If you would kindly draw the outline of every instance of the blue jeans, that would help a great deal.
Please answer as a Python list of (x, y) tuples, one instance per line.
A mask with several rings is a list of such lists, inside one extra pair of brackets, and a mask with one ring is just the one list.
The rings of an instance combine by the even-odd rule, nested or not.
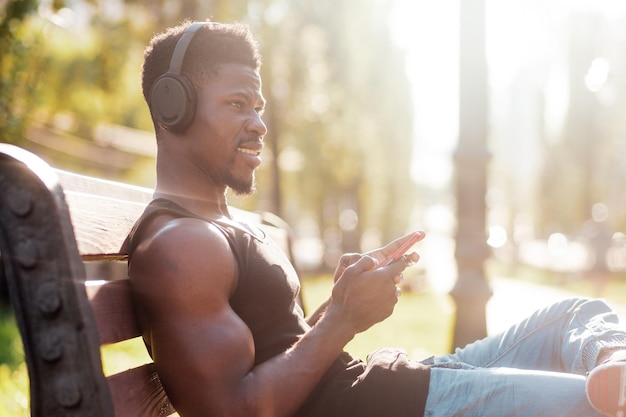
[(585, 391), (585, 374), (595, 366), (601, 348), (626, 347), (626, 332), (619, 325), (619, 318), (603, 301), (577, 298), (562, 301), (539, 311), (500, 334), (491, 336), (468, 345), (452, 354), (431, 359), (432, 367), (425, 416), (440, 417), (464, 416), (469, 417), (513, 416), (518, 417), (589, 417), (598, 415), (587, 402)]

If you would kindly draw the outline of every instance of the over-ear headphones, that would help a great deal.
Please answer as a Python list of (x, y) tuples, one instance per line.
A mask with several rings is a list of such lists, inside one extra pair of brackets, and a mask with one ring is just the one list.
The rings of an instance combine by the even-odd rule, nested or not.
[(158, 124), (171, 131), (181, 133), (185, 131), (193, 119), (196, 108), (196, 94), (194, 86), (188, 78), (182, 74), (182, 65), (187, 50), (195, 34), (202, 27), (208, 22), (197, 22), (186, 28), (176, 45), (171, 59), (168, 71), (157, 79), (154, 83), (150, 93), (150, 106), (153, 116)]

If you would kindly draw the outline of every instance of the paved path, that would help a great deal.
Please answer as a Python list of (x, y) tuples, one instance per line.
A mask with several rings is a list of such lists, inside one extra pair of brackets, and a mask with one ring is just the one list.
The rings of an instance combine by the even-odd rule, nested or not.
[[(560, 300), (577, 295), (557, 287), (540, 285), (505, 277), (490, 278), (493, 295), (487, 305), (487, 327), (490, 334), (504, 329), (524, 318), (538, 309)], [(428, 236), (428, 244), (424, 243), (418, 247), (422, 258), (420, 264), (424, 267), (431, 286), (434, 291), (446, 294), (453, 288), (457, 274), (454, 256), (454, 241), (448, 237), (434, 233)], [(618, 312), (626, 326), (626, 306), (612, 305)]]
[[(576, 295), (568, 291), (553, 287), (540, 285), (509, 278), (499, 277), (491, 280), (493, 295), (487, 306), (487, 325), (489, 333), (497, 332), (504, 329), (529, 315), (536, 310), (552, 303)], [(626, 306), (611, 304), (616, 310), (626, 325)]]

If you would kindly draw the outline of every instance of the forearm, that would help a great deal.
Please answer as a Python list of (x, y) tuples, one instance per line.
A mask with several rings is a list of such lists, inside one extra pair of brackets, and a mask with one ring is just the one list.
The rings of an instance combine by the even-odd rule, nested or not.
[(305, 319), (307, 323), (311, 327), (315, 325), (326, 311), (327, 308), (329, 304), (330, 300), (327, 300), (323, 303), (315, 310)]
[[(355, 331), (342, 320), (339, 312), (328, 311), (322, 314), (314, 327), (286, 352), (258, 366), (254, 371), (255, 376), (259, 378), (260, 385), (272, 389), (264, 394), (273, 399), (271, 403), (276, 405), (272, 416), (291, 416), (297, 411), (317, 385), (328, 369), (341, 353), (346, 345), (355, 336)], [(267, 378), (271, 383), (266, 385), (262, 381)]]
[(337, 312), (329, 311), (322, 315), (316, 325), (300, 339), (297, 343), (284, 353), (256, 366), (246, 377), (243, 382), (245, 389), (244, 396), (251, 400), (248, 404), (262, 405), (263, 412), (259, 412), (259, 408), (246, 410), (245, 415), (291, 416), (297, 411), (315, 388), (326, 372), (342, 351), (344, 347), (355, 335), (355, 331), (342, 320)]

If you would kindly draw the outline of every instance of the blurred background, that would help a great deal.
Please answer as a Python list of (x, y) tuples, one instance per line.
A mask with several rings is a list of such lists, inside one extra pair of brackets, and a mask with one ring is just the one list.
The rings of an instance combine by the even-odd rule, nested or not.
[[(248, 209), (272, 211), (285, 219), (294, 229), (297, 239), (295, 251), (303, 270), (334, 266), (337, 254), (373, 248), (416, 226), (433, 233), (452, 234), (455, 228), (454, 154), (459, 150), (460, 9), (458, 0), (431, 2), (415, 0), (284, 0), (194, 1), (0, 0), (0, 140), (29, 148), (54, 166), (149, 187), (153, 186), (155, 145), (149, 115), (140, 93), (140, 69), (144, 47), (153, 34), (186, 18), (249, 23), (260, 44), (264, 59), (263, 74), (269, 131), (257, 196), (232, 203)], [(626, 53), (626, 4), (620, 1), (484, 0), (486, 129), (479, 145), (489, 152), (485, 193), (488, 243), (504, 259), (563, 269), (581, 269), (587, 261), (584, 241), (594, 207), (612, 236), (609, 258), (610, 269), (624, 269), (622, 230), (626, 230), (626, 195), (622, 192), (626, 169)], [(476, 94), (475, 106), (481, 105), (483, 99)]]
[[(329, 273), (340, 253), (372, 249), (414, 228), (426, 229), (428, 236), (418, 247), (423, 261), (407, 280), (411, 290), (451, 293), (458, 305), (469, 285), (477, 290), (480, 310), (491, 295), (492, 277), (503, 276), (567, 288), (577, 292), (610, 297), (626, 295), (626, 192), (626, 3), (622, 0), (222, 0), (0, 0), (0, 141), (17, 144), (36, 153), (54, 167), (150, 187), (154, 184), (155, 142), (150, 118), (139, 88), (143, 50), (152, 35), (185, 19), (247, 22), (259, 42), (264, 61), (262, 74), (268, 106), (265, 119), (269, 129), (255, 197), (228, 199), (232, 204), (249, 210), (274, 212), (293, 228), (295, 259), (304, 276)], [(460, 269), (469, 266), (469, 277)]]

